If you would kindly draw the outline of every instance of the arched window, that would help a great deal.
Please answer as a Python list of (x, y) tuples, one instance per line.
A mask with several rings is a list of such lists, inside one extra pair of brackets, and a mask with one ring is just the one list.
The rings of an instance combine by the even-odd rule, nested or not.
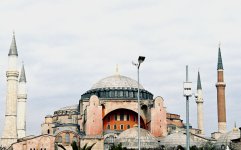
[(65, 135), (65, 140), (66, 144), (69, 144), (70, 142), (70, 135), (71, 134), (67, 133)]
[(73, 142), (74, 140), (77, 144), (77, 138), (76, 134), (73, 138)]
[(131, 128), (130, 127), (130, 125), (127, 125), (127, 129)]
[(58, 136), (58, 143), (62, 143), (62, 136)]
[(50, 134), (50, 130), (48, 128), (47, 133), (48, 134)]

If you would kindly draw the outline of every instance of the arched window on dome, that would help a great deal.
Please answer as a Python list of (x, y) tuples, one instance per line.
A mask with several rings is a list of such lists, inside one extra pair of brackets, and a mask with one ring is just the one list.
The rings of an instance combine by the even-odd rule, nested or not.
[(120, 91), (120, 96), (122, 99), (123, 95), (123, 91)]

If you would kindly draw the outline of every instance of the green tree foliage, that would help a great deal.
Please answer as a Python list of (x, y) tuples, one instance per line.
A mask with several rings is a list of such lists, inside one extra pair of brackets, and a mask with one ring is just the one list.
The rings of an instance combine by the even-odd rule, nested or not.
[(74, 141), (71, 145), (73, 150), (91, 150), (96, 143), (91, 144), (93, 145), (87, 146), (88, 144), (87, 142), (82, 148), (78, 146), (76, 142)]
[(117, 145), (113, 145), (110, 149), (111, 150), (127, 150), (127, 148), (122, 148), (122, 144), (120, 143), (116, 146)]

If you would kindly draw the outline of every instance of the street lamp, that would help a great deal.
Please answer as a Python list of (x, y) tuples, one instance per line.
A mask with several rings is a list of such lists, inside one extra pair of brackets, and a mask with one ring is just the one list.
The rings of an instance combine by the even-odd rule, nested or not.
[(139, 82), (139, 72), (140, 64), (144, 62), (145, 58), (144, 56), (139, 56), (138, 61), (138, 63), (134, 63), (134, 62), (131, 63), (137, 67), (137, 71), (138, 83), (138, 96), (137, 94), (138, 100), (138, 150), (140, 150), (140, 97)]

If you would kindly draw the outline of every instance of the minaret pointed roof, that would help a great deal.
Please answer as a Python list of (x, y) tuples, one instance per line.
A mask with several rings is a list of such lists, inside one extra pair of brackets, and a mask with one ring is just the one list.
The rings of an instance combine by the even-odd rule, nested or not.
[(8, 56), (13, 55), (19, 56), (18, 55), (16, 43), (15, 37), (15, 33), (13, 32), (12, 42), (10, 48)]
[(222, 59), (220, 46), (219, 45), (218, 58), (217, 70), (222, 69), (223, 69), (223, 66)]
[(200, 72), (198, 70), (198, 74), (197, 85), (197, 90), (202, 89), (201, 83)]
[(24, 65), (22, 65), (21, 74), (20, 75), (19, 82), (26, 82), (26, 77), (25, 72)]

